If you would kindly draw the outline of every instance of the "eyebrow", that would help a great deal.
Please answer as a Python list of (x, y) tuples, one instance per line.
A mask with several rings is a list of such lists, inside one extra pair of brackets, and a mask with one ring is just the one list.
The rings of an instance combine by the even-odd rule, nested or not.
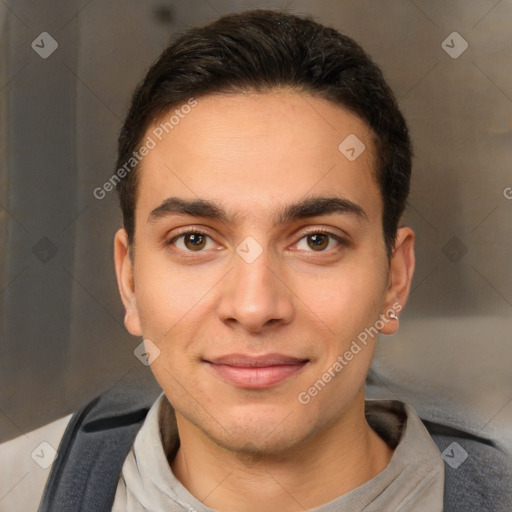
[[(365, 210), (359, 205), (348, 199), (336, 196), (330, 197), (320, 197), (308, 198), (286, 206), (279, 210), (274, 219), (275, 225), (290, 223), (297, 220), (323, 215), (336, 214), (341, 214), (353, 216), (362, 220), (369, 220)], [(164, 200), (159, 206), (152, 210), (148, 217), (148, 222), (154, 222), (162, 218), (172, 215), (187, 215), (215, 220), (228, 224), (234, 222), (234, 216), (230, 216), (223, 208), (208, 200), (203, 199), (187, 200), (175, 197), (171, 197)]]

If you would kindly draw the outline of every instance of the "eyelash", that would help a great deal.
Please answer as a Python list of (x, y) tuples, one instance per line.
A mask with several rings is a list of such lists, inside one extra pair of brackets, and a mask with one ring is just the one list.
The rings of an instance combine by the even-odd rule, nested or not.
[[(298, 241), (309, 236), (318, 235), (316, 234), (326, 235), (335, 240), (341, 246), (347, 247), (350, 245), (347, 240), (325, 229), (317, 229), (317, 230), (305, 232), (301, 233), (301, 235)], [(336, 248), (328, 250), (324, 251), (316, 251), (310, 250), (309, 252), (327, 253), (337, 249)]]
[[(350, 243), (345, 239), (327, 230), (323, 229), (317, 229), (317, 230), (305, 232), (301, 233), (300, 237), (294, 245), (306, 237), (320, 234), (328, 236), (333, 239), (341, 245), (345, 247), (349, 247)], [(201, 235), (213, 239), (208, 233), (202, 231), (196, 230), (188, 230), (181, 233), (176, 234), (170, 239), (166, 243), (166, 245), (171, 245), (175, 242), (182, 237), (189, 235)], [(322, 251), (315, 251), (311, 250), (308, 252), (327, 253), (337, 249), (333, 249)], [(184, 251), (180, 249), (180, 251), (185, 252), (190, 254), (199, 253), (204, 251), (189, 251), (191, 250)]]

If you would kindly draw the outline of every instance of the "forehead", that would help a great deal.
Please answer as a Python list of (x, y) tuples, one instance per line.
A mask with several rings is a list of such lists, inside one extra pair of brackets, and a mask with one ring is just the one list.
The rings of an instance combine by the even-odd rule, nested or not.
[(137, 211), (145, 215), (171, 196), (189, 199), (207, 199), (221, 205), (239, 218), (245, 215), (255, 218), (270, 217), (275, 210), (311, 195), (339, 195), (363, 206), (369, 217), (381, 218), (381, 199), (375, 179), (376, 158), (372, 132), (359, 117), (327, 100), (304, 93), (279, 90), (269, 93), (255, 93), (211, 95), (194, 99), (195, 106), (188, 108), (177, 106), (148, 128), (145, 138), (152, 147), (143, 159), (140, 168)]

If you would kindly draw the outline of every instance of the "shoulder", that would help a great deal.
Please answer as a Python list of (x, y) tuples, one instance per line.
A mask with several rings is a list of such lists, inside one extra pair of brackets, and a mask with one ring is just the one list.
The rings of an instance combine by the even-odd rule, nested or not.
[(501, 450), (490, 440), (446, 426), (424, 421), (425, 425), (442, 454), (445, 464), (445, 512), (460, 510), (484, 512), (510, 512), (512, 508), (512, 455)]
[(49, 476), (52, 464), (57, 456), (57, 451), (64, 432), (71, 418), (69, 415), (24, 435), (6, 442), (0, 445), (0, 512), (6, 512), (16, 510), (37, 510), (46, 482)]

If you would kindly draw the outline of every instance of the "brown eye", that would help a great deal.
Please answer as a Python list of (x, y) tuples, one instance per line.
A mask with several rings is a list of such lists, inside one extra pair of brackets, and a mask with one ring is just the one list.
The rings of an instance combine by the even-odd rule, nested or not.
[(322, 251), (326, 249), (329, 244), (329, 237), (327, 234), (318, 233), (312, 234), (307, 236), (307, 243), (310, 248), (314, 251)]
[(198, 233), (191, 233), (183, 235), (184, 239), (184, 244), (186, 248), (192, 251), (199, 251), (205, 247), (206, 243), (206, 236), (202, 234)]
[(348, 247), (349, 244), (337, 235), (333, 233), (321, 230), (323, 231), (316, 231), (304, 234), (296, 244), (296, 248), (299, 250), (309, 252), (319, 252), (331, 253), (342, 248), (342, 246)]

